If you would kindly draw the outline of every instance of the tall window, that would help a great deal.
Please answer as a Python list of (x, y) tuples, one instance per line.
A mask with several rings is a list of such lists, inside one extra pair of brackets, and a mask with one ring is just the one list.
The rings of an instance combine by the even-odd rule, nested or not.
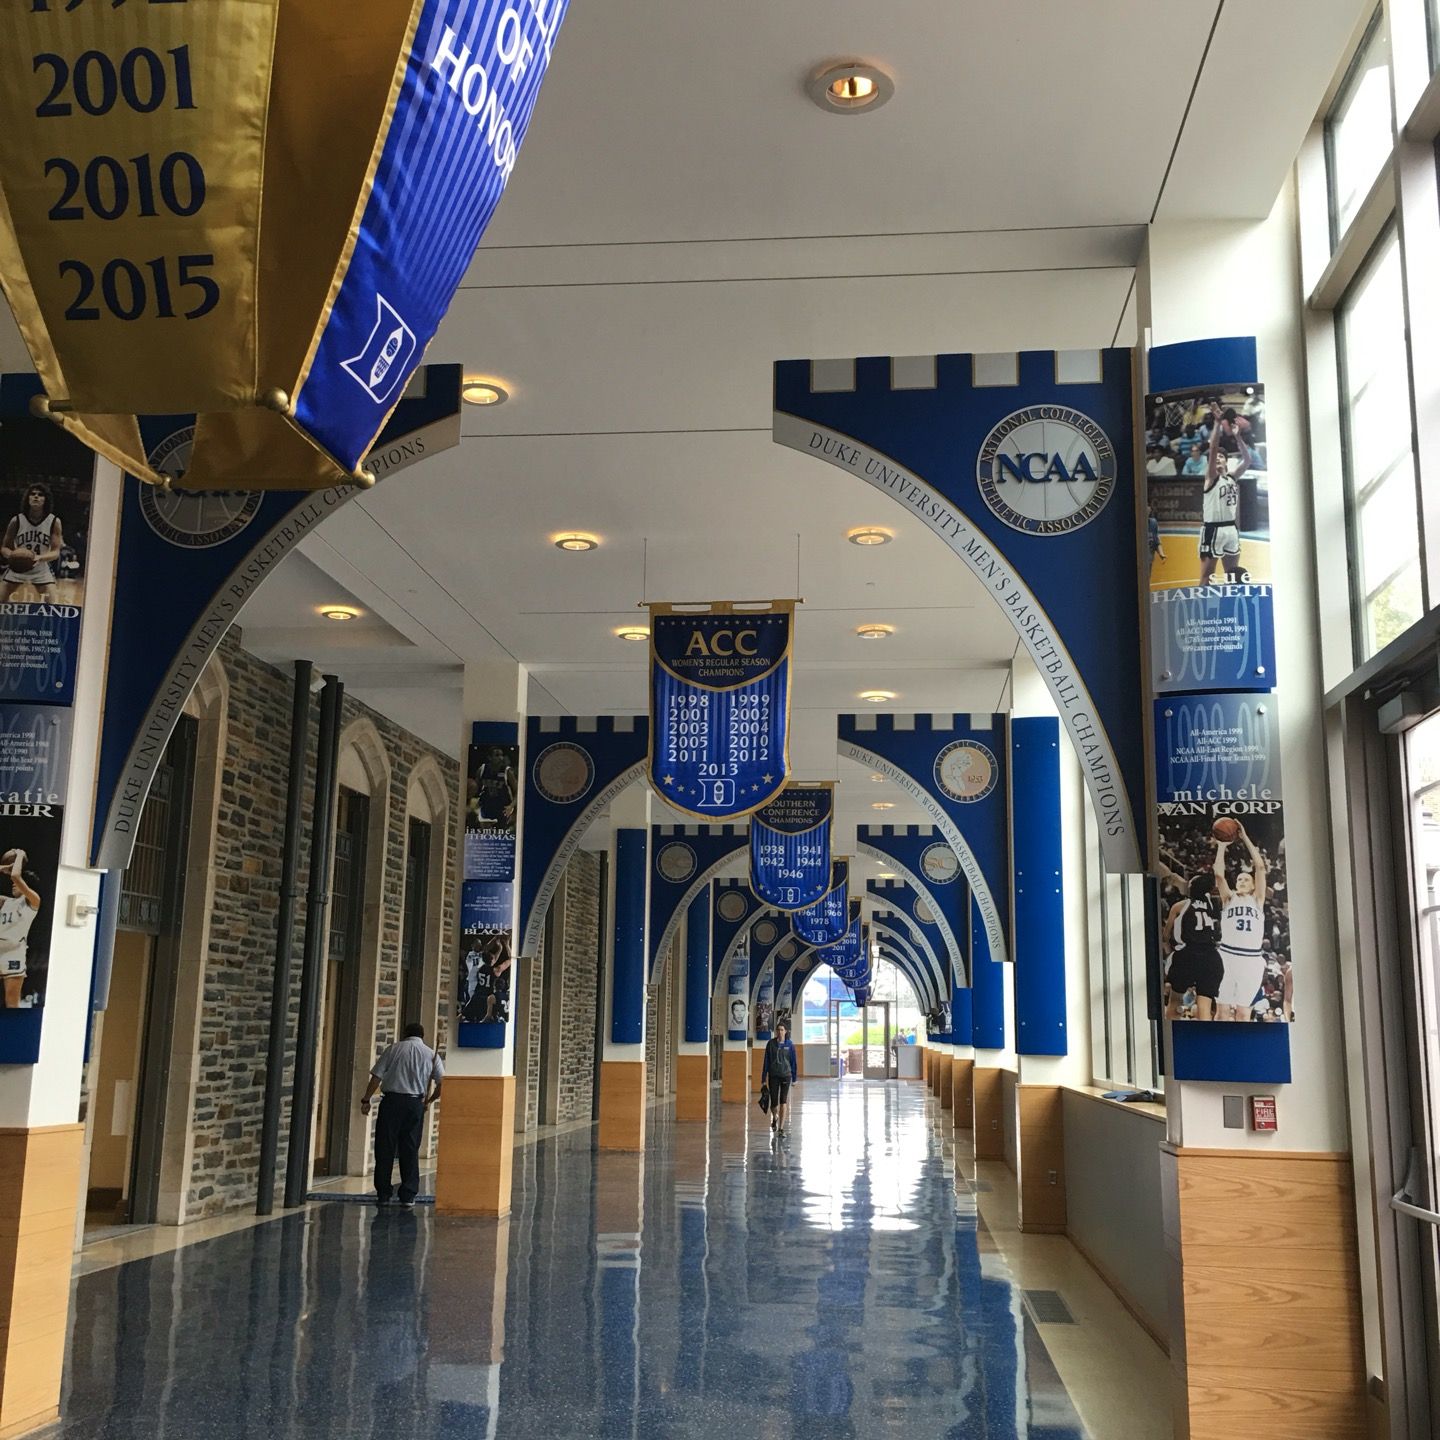
[(1326, 121), (1327, 163), (1330, 192), (1332, 247), (1337, 244), (1358, 211), (1392, 149), (1393, 139), (1389, 39), (1378, 8)]
[(1092, 1072), (1095, 1083), (1104, 1087), (1161, 1089), (1162, 1085), (1159, 1062), (1159, 1027), (1148, 1015), (1144, 886), (1143, 877), (1107, 875), (1104, 871), (1098, 830), (1087, 794), (1085, 805), (1087, 844), (1087, 899), (1089, 935), (1092, 1055)]
[(1359, 658), (1366, 658), (1398, 636), (1424, 613), (1424, 604), (1400, 251), (1393, 229), (1385, 236), (1343, 300), (1338, 315), (1341, 400), (1344, 419), (1344, 463), (1351, 536), (1352, 578)]

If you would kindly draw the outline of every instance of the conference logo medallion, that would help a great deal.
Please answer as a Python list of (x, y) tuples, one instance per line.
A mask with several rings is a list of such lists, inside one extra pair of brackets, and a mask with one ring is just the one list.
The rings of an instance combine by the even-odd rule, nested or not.
[(539, 754), (533, 768), (533, 776), (536, 787), (542, 797), (553, 804), (564, 805), (575, 803), (590, 791), (594, 780), (594, 765), (590, 756), (583, 748), (567, 742), (551, 744)]
[(1102, 512), (1114, 492), (1117, 472), (1115, 451), (1103, 427), (1082, 413), (1065, 406), (1045, 404), (1027, 407), (1006, 417), (991, 430), (981, 448), (977, 462), (977, 480), (982, 497), (993, 514), (1005, 524), (1024, 533), (1043, 536), (1063, 534), (1082, 528)]
[(754, 926), (753, 937), (759, 946), (768, 946), (776, 940), (779, 934), (777, 926), (769, 920), (762, 920)]
[(954, 882), (959, 876), (960, 870), (958, 859), (949, 844), (938, 843), (928, 846), (919, 859), (921, 871), (927, 881), (937, 884), (946, 884)]
[(689, 880), (696, 872), (698, 864), (694, 850), (690, 846), (677, 842), (672, 842), (662, 847), (658, 853), (656, 863), (658, 872), (666, 880), (675, 884), (681, 884)]
[[(173, 486), (167, 489), (141, 482), (139, 493), (140, 510), (151, 530), (168, 543), (186, 549), (209, 548), (223, 544), (240, 534), (259, 513), (265, 493), (257, 491), (189, 491)], [(193, 425), (180, 428), (161, 442), (146, 456), (151, 468), (175, 482), (183, 480), (191, 460), (195, 429)]]
[(717, 902), (716, 909), (721, 918), (730, 923), (738, 922), (748, 913), (749, 903), (744, 895), (733, 889), (722, 893)]
[(947, 797), (959, 803), (975, 803), (989, 795), (995, 787), (998, 771), (995, 755), (988, 747), (976, 741), (955, 741), (943, 749), (935, 761), (934, 774), (936, 782)]

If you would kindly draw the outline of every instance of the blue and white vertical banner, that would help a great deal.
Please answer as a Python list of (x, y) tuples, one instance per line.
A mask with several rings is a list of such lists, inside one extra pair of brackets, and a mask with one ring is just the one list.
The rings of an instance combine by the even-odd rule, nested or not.
[(1148, 808), (1140, 586), (1138, 582), (1139, 519), (1133, 453), (1132, 351), (1114, 350), (866, 358), (828, 363), (818, 384), (819, 361), (786, 361), (774, 366), (773, 439), (884, 493), (938, 536), (984, 587), (1046, 682), (1081, 764), (1099, 823), (1105, 864), (1114, 873), (1145, 869)]
[(881, 907), (876, 916), (877, 923), (884, 917), (887, 925), (901, 935), (921, 959), (934, 970), (937, 988), (947, 990), (956, 982), (944, 937), (932, 921), (920, 919), (931, 914), (923, 899), (904, 881), (894, 880), (883, 881), (871, 879), (866, 888)]
[(726, 1000), (726, 1041), (744, 1043), (749, 1037), (749, 986), (750, 973), (748, 957), (743, 952), (732, 961), (727, 979)]
[(712, 914), (711, 919), (712, 941), (712, 989), (763, 910), (746, 881), (733, 879), (715, 880), (712, 889)]
[(393, 81), (389, 123), (355, 216), (334, 289), (293, 398), (295, 423), (347, 469), (359, 467), (433, 338), (511, 177), (569, 0), (419, 0), (409, 52), (402, 56)]
[(898, 912), (881, 909), (875, 912), (872, 921), (872, 930), (877, 943), (888, 948), (892, 957), (897, 956), (904, 960), (903, 969), (923, 1001), (935, 1002), (950, 991), (948, 968), (943, 967)]
[(644, 774), (647, 731), (642, 717), (531, 717), (527, 719), (524, 785), (524, 826), (520, 862), (519, 954), (535, 956), (542, 942), (546, 916), (563, 873), (591, 825), (628, 786)]
[(868, 975), (869, 957), (865, 950), (864, 933), (861, 917), (861, 903), (857, 898), (850, 901), (850, 922), (845, 933), (838, 942), (817, 949), (816, 953), (819, 960), (827, 965), (853, 989), (855, 983)]
[(849, 924), (849, 885), (850, 863), (848, 857), (832, 861), (829, 889), (816, 903), (792, 914), (792, 924), (797, 936), (807, 944), (813, 946), (822, 946), (835, 943), (843, 936)]
[(761, 913), (750, 928), (748, 935), (748, 948), (752, 991), (756, 988), (763, 974), (775, 963), (787, 963), (799, 954), (803, 944), (795, 937), (790, 923), (791, 917), (779, 912), (767, 910)]
[(948, 954), (955, 983), (966, 987), (970, 982), (969, 921), (970, 895), (956, 854), (938, 828), (930, 826), (861, 826), (857, 827), (857, 847), (860, 853), (881, 861), (898, 872), (909, 893), (907, 901), (909, 912), (918, 924), (937, 930)]
[(749, 815), (777, 797), (787, 782), (793, 601), (774, 601), (753, 605), (719, 602), (691, 606), (651, 605), (650, 784), (668, 805), (701, 818), (721, 820)]
[(1276, 676), (1270, 524), (1271, 476), (1264, 387), (1258, 382), (1255, 339), (1246, 337), (1158, 347), (1150, 352), (1145, 424), (1151, 668), (1157, 694), (1208, 691), (1265, 692), (1274, 688)]
[(457, 981), (458, 1044), (463, 1047), (502, 1048), (508, 1020), (515, 916), (516, 834), (520, 753), (518, 724), (512, 722), (475, 722), (467, 751), (465, 819), (461, 897), (461, 942)]
[(1223, 1020), (1285, 1024), (1293, 1018), (1294, 983), (1290, 937), (1291, 895), (1288, 888), (1277, 702), (1273, 695), (1211, 694), (1164, 697), (1155, 701), (1158, 829), (1167, 1012), (1174, 1020)]
[(838, 753), (856, 760), (890, 779), (932, 816), (954, 854), (983, 917), (992, 956), (999, 961), (1009, 959), (1011, 855), (1009, 831), (1008, 716), (1001, 714), (959, 716), (918, 714), (912, 716), (882, 714), (838, 716)]
[(652, 826), (650, 848), (652, 867), (649, 890), (648, 973), (650, 983), (658, 983), (666, 957), (690, 902), (749, 844), (745, 826)]
[(750, 882), (756, 896), (769, 906), (786, 911), (798, 911), (818, 902), (831, 887), (831, 833), (834, 810), (834, 782), (804, 782), (788, 784), (777, 798), (750, 816)]

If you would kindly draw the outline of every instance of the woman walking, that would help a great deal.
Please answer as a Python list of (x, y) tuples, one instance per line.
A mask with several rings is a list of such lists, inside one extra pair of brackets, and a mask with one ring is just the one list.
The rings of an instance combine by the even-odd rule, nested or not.
[(774, 1036), (767, 1043), (763, 1063), (764, 1086), (768, 1089), (771, 1129), (779, 1136), (784, 1136), (788, 1128), (790, 1087), (797, 1076), (796, 1054), (786, 1022), (782, 1021), (777, 1024)]

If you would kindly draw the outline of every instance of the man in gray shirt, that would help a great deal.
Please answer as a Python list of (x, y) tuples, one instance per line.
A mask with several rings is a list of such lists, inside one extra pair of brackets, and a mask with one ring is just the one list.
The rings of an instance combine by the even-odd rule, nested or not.
[(392, 1191), (394, 1163), (398, 1156), (400, 1168), (399, 1205), (411, 1209), (419, 1188), (419, 1153), (426, 1107), (439, 1099), (444, 1072), (442, 1063), (435, 1051), (425, 1044), (423, 1025), (411, 1024), (405, 1028), (404, 1038), (388, 1047), (375, 1063), (359, 1107), (368, 1116), (372, 1098), (378, 1089), (382, 1094), (375, 1134), (375, 1186), (378, 1205), (388, 1204)]

